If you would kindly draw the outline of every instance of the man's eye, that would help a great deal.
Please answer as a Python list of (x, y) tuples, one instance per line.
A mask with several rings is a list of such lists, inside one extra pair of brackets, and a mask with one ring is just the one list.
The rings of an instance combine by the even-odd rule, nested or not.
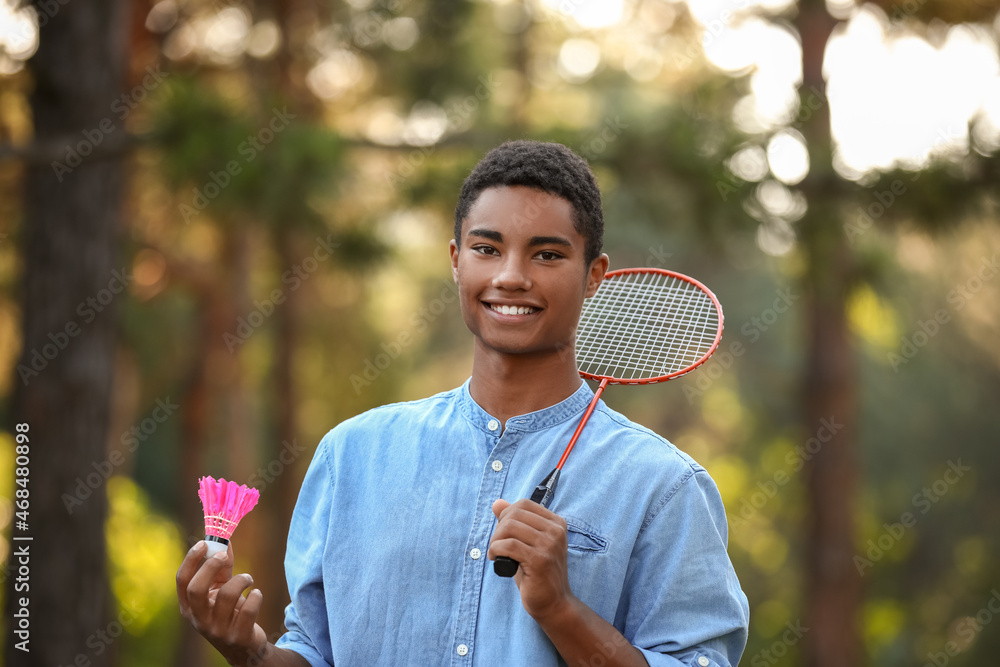
[(497, 254), (497, 250), (491, 246), (480, 245), (482, 246), (474, 246), (473, 250), (479, 253), (487, 255), (492, 255)]
[(542, 259), (548, 261), (559, 259), (561, 257), (558, 253), (550, 251), (542, 251), (538, 256)]

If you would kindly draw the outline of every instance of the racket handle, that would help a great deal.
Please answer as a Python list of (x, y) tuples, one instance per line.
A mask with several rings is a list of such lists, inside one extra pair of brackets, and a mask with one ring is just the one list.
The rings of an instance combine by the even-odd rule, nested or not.
[[(539, 504), (547, 508), (550, 503), (554, 493), (554, 489), (560, 473), (560, 469), (556, 468), (540, 483), (536, 487), (531, 495), (530, 500)], [(494, 571), (498, 576), (509, 578), (514, 576), (519, 568), (519, 562), (510, 557), (502, 556), (498, 556), (494, 561)]]
[(511, 558), (504, 556), (499, 556), (494, 561), (494, 572), (501, 577), (509, 578), (514, 576), (519, 568), (519, 562)]

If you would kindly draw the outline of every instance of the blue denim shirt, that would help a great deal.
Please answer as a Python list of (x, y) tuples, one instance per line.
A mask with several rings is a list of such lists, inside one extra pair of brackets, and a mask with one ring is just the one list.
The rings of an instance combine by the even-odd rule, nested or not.
[[(343, 422), (322, 438), (304, 480), (290, 526), (285, 565), (291, 601), (286, 610), (286, 632), (276, 644), (300, 653), (311, 665), (364, 666), (381, 665), (536, 666), (565, 664), (545, 634), (523, 608), (515, 581), (497, 576), (486, 554), (496, 521), (490, 506), (499, 497), (512, 502), (526, 497), (554, 467), (594, 393), (585, 382), (571, 397), (546, 409), (509, 419), (504, 428), (471, 398), (467, 382), (461, 387), (426, 399), (379, 407)], [(610, 409), (601, 400), (566, 463), (550, 507), (568, 523), (568, 575), (573, 593), (641, 650), (650, 666), (736, 666), (746, 644), (749, 609), (727, 553), (727, 523), (717, 487), (704, 469), (664, 439)], [(590, 665), (606, 664), (607, 656), (596, 653)], [(604, 654), (625, 648), (607, 645)]]

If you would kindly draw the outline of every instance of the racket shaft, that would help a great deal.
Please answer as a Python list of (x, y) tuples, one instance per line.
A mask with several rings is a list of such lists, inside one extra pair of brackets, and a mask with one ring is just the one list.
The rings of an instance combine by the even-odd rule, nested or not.
[(593, 412), (604, 390), (609, 382), (609, 378), (602, 379), (586, 411), (583, 416), (556, 467), (557, 470), (561, 470), (565, 462)]
[[(548, 508), (554, 494), (554, 488), (566, 460), (587, 423), (610, 379), (606, 378), (601, 380), (593, 398), (583, 416), (556, 467), (535, 489), (530, 499)], [(504, 577), (514, 577), (519, 567), (518, 561), (504, 556), (499, 556), (494, 561), (494, 570), (497, 575)]]

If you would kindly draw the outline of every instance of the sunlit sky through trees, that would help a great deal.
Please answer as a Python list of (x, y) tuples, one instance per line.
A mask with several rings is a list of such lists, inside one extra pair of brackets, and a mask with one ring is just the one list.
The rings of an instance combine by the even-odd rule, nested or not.
[[(934, 156), (962, 156), (972, 149), (990, 153), (1000, 145), (1000, 64), (997, 46), (1000, 18), (992, 25), (932, 25), (918, 34), (905, 22), (870, 5), (859, 7), (849, 0), (828, 0), (828, 10), (844, 22), (827, 47), (824, 69), (829, 88), (832, 130), (836, 145), (835, 168), (843, 177), (857, 181), (872, 171), (900, 167), (919, 170)], [(731, 76), (749, 76), (749, 94), (733, 109), (733, 121), (749, 134), (777, 133), (767, 153), (768, 164), (778, 180), (791, 185), (803, 178), (808, 166), (798, 133), (780, 131), (793, 120), (802, 73), (798, 35), (777, 16), (794, 4), (781, 0), (687, 0), (691, 14), (702, 27), (702, 43), (708, 63)], [(554, 69), (568, 83), (584, 83), (603, 67), (621, 67), (639, 82), (654, 82), (677, 47), (663, 40), (679, 10), (673, 3), (596, 0), (528, 2), (535, 14), (561, 14), (576, 34), (562, 43)], [(283, 36), (270, 20), (254, 23), (242, 7), (218, 5), (183, 19), (174, 0), (162, 0), (150, 11), (146, 26), (158, 33), (174, 28), (179, 19), (186, 22), (171, 34), (165, 47), (168, 57), (180, 60), (195, 54), (215, 64), (233, 63), (244, 57), (267, 58), (275, 52)], [(370, 76), (361, 57), (323, 32), (314, 36), (320, 56), (308, 76), (309, 86), (319, 98), (334, 101)], [(369, 138), (380, 143), (424, 145), (439, 141), (449, 130), (443, 109), (426, 104), (403, 119), (386, 107), (373, 116), (365, 131)], [(39, 17), (33, 7), (17, 8), (17, 0), (0, 0), (0, 74), (15, 73), (36, 50)], [(403, 13), (379, 27), (378, 38), (397, 51), (408, 51), (420, 38), (418, 24)], [(517, 3), (494, 0), (498, 25), (519, 22)], [(753, 178), (754, 168), (736, 161), (736, 174)], [(629, 53), (618, 55), (616, 45), (623, 34), (628, 36)], [(367, 0), (350, 0), (358, 9), (372, 3)]]

